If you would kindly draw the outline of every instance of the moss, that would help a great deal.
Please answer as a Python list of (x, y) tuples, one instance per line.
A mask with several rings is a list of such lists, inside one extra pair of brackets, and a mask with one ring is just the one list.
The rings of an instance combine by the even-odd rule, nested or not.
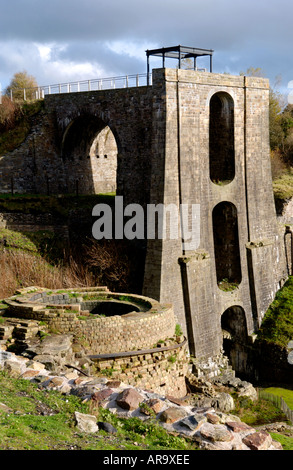
[(288, 343), (293, 337), (293, 277), (291, 276), (282, 288), (277, 293), (275, 299), (265, 314), (261, 327), (257, 337), (258, 340), (276, 344), (283, 347), (287, 347)]
[(31, 128), (31, 120), (33, 116), (40, 112), (43, 107), (43, 100), (38, 100), (23, 104), (21, 110), (13, 128), (0, 133), (0, 155), (4, 155), (4, 154), (12, 151), (21, 145), (21, 143), (25, 140), (29, 133)]

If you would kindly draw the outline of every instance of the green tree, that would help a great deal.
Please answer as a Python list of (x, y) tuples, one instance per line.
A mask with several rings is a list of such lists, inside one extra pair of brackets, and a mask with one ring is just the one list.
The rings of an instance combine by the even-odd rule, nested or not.
[(22, 101), (25, 99), (30, 100), (35, 99), (36, 95), (36, 89), (38, 86), (36, 79), (25, 71), (21, 72), (15, 73), (10, 83), (5, 92), (7, 96), (12, 96), (13, 101)]

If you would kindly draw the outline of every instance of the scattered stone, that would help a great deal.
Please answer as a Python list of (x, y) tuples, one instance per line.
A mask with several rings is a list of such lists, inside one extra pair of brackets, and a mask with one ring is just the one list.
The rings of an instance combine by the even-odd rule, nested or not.
[(94, 393), (91, 397), (91, 399), (99, 404), (101, 404), (113, 394), (113, 390), (109, 388), (107, 388), (100, 391)]
[(4, 370), (12, 377), (17, 377), (21, 375), (24, 371), (25, 366), (24, 366), (23, 362), (18, 362), (14, 360), (6, 360), (4, 366)]
[(81, 432), (92, 433), (96, 433), (99, 429), (97, 422), (96, 417), (92, 415), (84, 414), (77, 412), (75, 412), (76, 423), (78, 428)]
[(226, 422), (227, 426), (235, 433), (239, 433), (252, 430), (254, 429), (250, 427), (250, 426), (245, 423), (240, 422)]
[(117, 380), (112, 380), (114, 381), (108, 381), (106, 385), (110, 388), (119, 388), (121, 384), (121, 381)]
[(206, 415), (205, 415), (208, 422), (212, 424), (219, 424), (220, 420), (220, 417), (214, 413), (206, 413)]
[(91, 381), (91, 378), (89, 377), (78, 377), (74, 380), (74, 384), (78, 385), (82, 385), (87, 383)]
[(146, 407), (140, 407), (140, 411), (146, 415), (150, 415), (152, 410), (155, 414), (158, 414), (162, 409), (164, 405), (162, 401), (158, 399), (151, 399), (145, 402)]
[[(75, 371), (61, 372), (53, 375), (49, 369), (37, 365), (38, 361), (25, 359), (12, 353), (1, 355), (1, 367), (18, 377), (24, 378), (38, 384), (39, 390), (46, 389), (55, 389), (64, 394), (71, 394), (79, 396), (84, 402), (91, 399), (107, 409), (114, 414), (125, 417), (136, 416), (144, 421), (154, 411), (159, 424), (169, 431), (180, 435), (191, 436), (200, 448), (206, 450), (282, 450), (282, 446), (277, 442), (273, 441), (267, 431), (272, 432), (284, 431), (285, 423), (276, 423), (263, 427), (257, 431), (241, 421), (238, 417), (225, 412), (219, 408), (221, 398), (221, 407), (230, 410), (232, 402), (229, 402), (228, 394), (224, 393), (219, 394), (215, 397), (207, 397), (200, 401), (200, 406), (194, 407), (195, 400), (181, 400), (170, 396), (164, 397), (151, 391), (139, 390), (117, 380), (110, 380), (106, 378), (77, 376)], [(76, 412), (75, 416), (78, 429), (82, 432), (96, 432), (101, 429), (113, 434), (118, 431), (109, 423), (97, 422), (97, 417)], [(234, 386), (243, 391), (251, 388), (248, 383), (230, 379)], [(40, 403), (37, 411), (42, 415), (50, 415), (55, 412)], [(0, 412), (14, 412), (4, 404), (0, 404)], [(287, 431), (292, 433), (292, 427)], [(175, 405), (170, 407), (170, 402)]]
[(204, 423), (200, 428), (200, 433), (203, 438), (209, 440), (213, 442), (219, 441), (220, 442), (227, 442), (231, 441), (233, 437), (232, 433), (228, 430), (226, 426), (221, 424), (217, 425), (213, 425), (210, 423)]
[(268, 433), (264, 431), (259, 431), (261, 432), (255, 432), (243, 438), (243, 443), (247, 445), (251, 450), (268, 450), (272, 443), (272, 438), (269, 433)]
[(180, 423), (181, 426), (186, 426), (191, 431), (195, 431), (200, 428), (200, 426), (207, 422), (207, 418), (201, 415), (198, 414), (196, 415), (189, 416), (181, 420)]
[(115, 434), (117, 433), (117, 429), (110, 424), (111, 423), (103, 422), (97, 422), (99, 429), (101, 429), (111, 434)]
[(188, 404), (182, 399), (181, 399), (171, 396), (167, 395), (166, 398), (168, 400), (172, 403), (173, 403), (179, 406), (185, 406)]
[(45, 369), (45, 365), (42, 363), (31, 360), (29, 360), (26, 365), (28, 367), (31, 369), (38, 371), (40, 371)]
[(49, 355), (38, 355), (36, 356), (35, 357), (35, 361), (42, 363), (46, 369), (50, 371), (54, 371), (56, 368), (57, 364), (53, 356)]
[(134, 389), (132, 388), (127, 388), (120, 393), (116, 400), (117, 404), (122, 408), (126, 410), (135, 410), (144, 399), (145, 398)]
[(10, 413), (14, 411), (6, 405), (2, 403), (0, 403), (0, 412), (2, 411), (8, 413)]
[(27, 379), (25, 378), (30, 378), (35, 377), (39, 375), (39, 371), (37, 370), (27, 370), (22, 374), (22, 378)]
[(184, 418), (187, 416), (187, 411), (184, 409), (174, 407), (170, 407), (165, 410), (164, 410), (160, 416), (160, 421), (161, 421), (167, 424), (171, 424)]
[(215, 403), (216, 407), (220, 410), (227, 413), (235, 409), (235, 404), (233, 399), (231, 395), (227, 393), (220, 393), (217, 397)]
[(248, 398), (253, 401), (255, 401), (258, 399), (258, 395), (257, 390), (251, 385), (253, 384), (245, 383), (246, 384), (239, 388), (238, 396), (240, 397), (244, 397)]

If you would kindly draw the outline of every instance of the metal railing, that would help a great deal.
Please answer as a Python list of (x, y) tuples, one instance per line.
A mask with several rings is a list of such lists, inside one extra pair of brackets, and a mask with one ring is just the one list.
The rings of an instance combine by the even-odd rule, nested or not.
[[(98, 91), (112, 89), (130, 88), (133, 87), (147, 86), (152, 84), (152, 74), (138, 74), (134, 75), (130, 75), (114, 77), (87, 80), (63, 83), (56, 84), (18, 90), (16, 96), (11, 89), (10, 96), (11, 100), (17, 99), (22, 100), (43, 99), (46, 95), (68, 93), (73, 93), (91, 91)], [(0, 90), (0, 105), (1, 103), (1, 88)]]

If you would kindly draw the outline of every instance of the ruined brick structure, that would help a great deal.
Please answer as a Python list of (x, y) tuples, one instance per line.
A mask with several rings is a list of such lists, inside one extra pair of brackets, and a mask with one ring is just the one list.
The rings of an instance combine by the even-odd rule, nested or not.
[[(110, 151), (114, 163), (104, 170), (105, 180), (111, 181), (117, 165), (117, 194), (124, 196), (124, 204), (137, 203), (146, 208), (146, 204), (194, 204), (200, 208), (200, 242), (190, 251), (183, 248), (181, 237), (149, 240), (147, 245), (143, 294), (163, 302), (172, 302), (177, 319), (188, 338), (190, 351), (200, 362), (212, 362), (223, 346), (223, 329), (227, 337), (247, 346), (260, 325), (265, 312), (287, 275), (283, 246), (283, 234), (277, 224), (271, 180), (269, 137), (269, 84), (267, 79), (225, 75), (176, 69), (158, 69), (153, 71), (152, 86), (145, 87), (47, 96), (43, 110), (25, 143), (11, 154), (4, 156), (0, 164), (2, 175), (1, 191), (9, 191), (11, 171), (14, 176), (14, 188), (20, 192), (44, 192), (49, 184), (51, 193), (74, 192), (76, 185), (81, 193), (103, 192), (105, 187), (96, 183), (95, 173), (100, 174), (97, 165), (97, 136), (106, 128), (112, 131), (117, 148), (117, 154), (113, 143)], [(245, 368), (238, 360), (237, 369)], [(245, 362), (245, 353), (240, 360)]]

